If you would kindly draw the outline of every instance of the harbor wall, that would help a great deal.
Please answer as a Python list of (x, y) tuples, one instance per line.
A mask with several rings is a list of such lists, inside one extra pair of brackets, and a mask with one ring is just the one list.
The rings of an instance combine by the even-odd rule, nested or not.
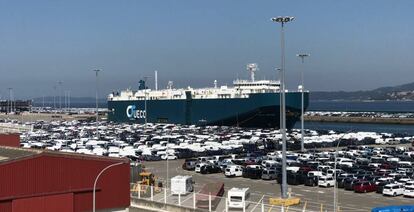
[(410, 125), (414, 125), (414, 118), (392, 118), (370, 117), (351, 117), (329, 116), (305, 116), (304, 119), (305, 121), (320, 122), (331, 122), (352, 123), (359, 123), (380, 124), (395, 124)]

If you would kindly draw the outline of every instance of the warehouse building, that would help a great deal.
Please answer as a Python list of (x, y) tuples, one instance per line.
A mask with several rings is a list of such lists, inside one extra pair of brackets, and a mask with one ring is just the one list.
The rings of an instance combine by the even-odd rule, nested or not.
[(122, 164), (112, 167), (103, 172), (98, 181), (96, 188), (96, 207), (97, 211), (123, 211), (130, 206), (130, 188), (129, 183), (130, 173), (129, 160), (116, 158), (93, 156), (69, 153), (30, 149), (25, 149), (13, 147), (0, 146), (0, 212), (13, 212), (42, 211), (46, 212), (51, 211), (67, 212), (92, 211), (93, 199), (93, 190), (94, 182), (100, 171), (109, 165), (122, 162)]

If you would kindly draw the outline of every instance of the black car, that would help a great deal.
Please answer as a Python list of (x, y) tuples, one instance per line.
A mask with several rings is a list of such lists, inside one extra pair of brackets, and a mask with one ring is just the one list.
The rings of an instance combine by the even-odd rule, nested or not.
[(295, 172), (287, 172), (287, 183), (290, 185), (295, 185), (304, 184), (304, 179), (305, 179), (302, 174), (303, 173)]
[(261, 179), (262, 174), (262, 170), (261, 168), (257, 168), (245, 167), (247, 168), (243, 169), (242, 176), (244, 178), (257, 179)]
[(202, 166), (200, 170), (201, 175), (202, 174), (206, 174), (219, 173), (222, 171), (220, 167), (214, 164), (207, 164), (209, 165)]
[(188, 170), (190, 171), (195, 170), (196, 165), (197, 161), (197, 159), (186, 159), (182, 166), (182, 167), (184, 170)]
[(377, 184), (377, 188), (376, 193), (378, 193), (382, 194), (383, 192), (384, 186), (391, 183), (387, 182), (381, 182)]
[(345, 190), (353, 190), (353, 186), (357, 183), (363, 180), (359, 179), (347, 178), (344, 183), (344, 186)]
[(316, 176), (310, 176), (306, 178), (304, 184), (307, 186), (318, 186), (318, 177)]

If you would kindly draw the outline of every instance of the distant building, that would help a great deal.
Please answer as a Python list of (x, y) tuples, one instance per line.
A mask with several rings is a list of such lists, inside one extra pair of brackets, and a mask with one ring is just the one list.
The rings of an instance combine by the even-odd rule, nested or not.
[(129, 159), (112, 158), (60, 152), (0, 146), (0, 211), (5, 212), (25, 212), (29, 211), (56, 212), (67, 212), (92, 211), (93, 189), (95, 179), (101, 170), (109, 165), (121, 162), (125, 163), (109, 168), (101, 175), (96, 187), (96, 207), (97, 211), (122, 211), (129, 207), (130, 203), (130, 187), (129, 183), (130, 173)]
[(30, 100), (18, 100), (12, 101), (4, 100), (0, 100), (0, 112), (5, 113), (15, 112), (19, 112), (30, 111), (32, 106), (32, 101)]

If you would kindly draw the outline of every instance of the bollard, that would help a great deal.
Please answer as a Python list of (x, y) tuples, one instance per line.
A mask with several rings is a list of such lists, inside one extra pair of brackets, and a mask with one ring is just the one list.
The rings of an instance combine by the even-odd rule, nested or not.
[(264, 212), (264, 201), (262, 197), (261, 206), (261, 212)]
[(196, 209), (196, 194), (194, 190), (193, 195), (193, 208)]
[(246, 212), (246, 201), (243, 196), (243, 212)]
[(213, 211), (212, 210), (211, 199), (211, 193), (209, 193), (209, 212)]
[(225, 202), (225, 211), (228, 212), (228, 200), (226, 197)]
[(307, 201), (305, 201), (304, 206), (302, 212), (305, 212), (306, 211)]
[(168, 203), (167, 202), (167, 190), (168, 189), (164, 188), (164, 204)]
[(178, 197), (178, 205), (181, 206), (181, 194), (179, 192)]
[(138, 197), (140, 200), (141, 196), (141, 185), (138, 184)]
[(320, 212), (323, 212), (323, 204), (322, 205), (321, 203)]
[(151, 201), (153, 201), (153, 186), (150, 187), (151, 195)]

